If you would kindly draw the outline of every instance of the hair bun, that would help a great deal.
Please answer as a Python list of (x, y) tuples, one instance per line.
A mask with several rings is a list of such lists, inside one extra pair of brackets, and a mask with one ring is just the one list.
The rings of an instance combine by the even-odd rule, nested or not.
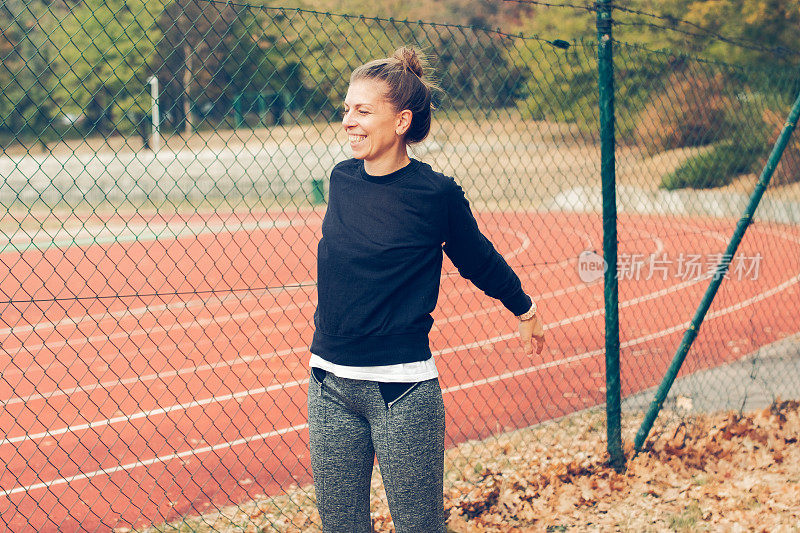
[(405, 69), (409, 70), (421, 79), (424, 74), (425, 58), (420, 56), (422, 54), (413, 48), (405, 47), (401, 47), (395, 51), (393, 57), (401, 63)]

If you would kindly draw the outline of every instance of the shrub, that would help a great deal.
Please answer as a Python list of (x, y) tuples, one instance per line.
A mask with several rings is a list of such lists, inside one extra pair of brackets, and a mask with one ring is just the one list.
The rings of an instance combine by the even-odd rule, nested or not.
[[(718, 187), (730, 184), (737, 175), (753, 172), (761, 172), (784, 125), (784, 119), (781, 113), (767, 108), (761, 110), (760, 117), (755, 107), (744, 107), (739, 114), (739, 126), (731, 130), (728, 139), (686, 161), (676, 170), (662, 178), (661, 187), (670, 190), (687, 187), (697, 189)], [(800, 139), (795, 131), (786, 147), (780, 161), (771, 178), (770, 185), (779, 186), (800, 181)]]
[(739, 106), (738, 101), (724, 94), (725, 82), (723, 74), (719, 72), (705, 76), (702, 71), (699, 75), (683, 68), (666, 77), (661, 88), (651, 92), (646, 107), (638, 114), (632, 135), (635, 141), (644, 147), (647, 153), (651, 154), (682, 147), (707, 145), (729, 137), (732, 125), (731, 117), (737, 114)]
[(742, 146), (731, 142), (726, 142), (715, 146), (688, 160), (675, 170), (662, 178), (661, 187), (668, 190), (673, 190), (681, 188), (690, 188), (701, 189), (719, 187), (730, 184), (735, 176), (755, 170), (764, 151), (763, 145)]

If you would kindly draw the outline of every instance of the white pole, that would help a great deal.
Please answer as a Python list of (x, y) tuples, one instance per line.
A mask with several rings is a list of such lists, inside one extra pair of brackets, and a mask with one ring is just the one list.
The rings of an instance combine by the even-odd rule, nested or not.
[(152, 130), (151, 147), (154, 152), (159, 151), (160, 139), (159, 106), (159, 102), (158, 98), (159, 94), (158, 80), (156, 76), (152, 76), (149, 80), (151, 91), (152, 105), (151, 109), (152, 115)]

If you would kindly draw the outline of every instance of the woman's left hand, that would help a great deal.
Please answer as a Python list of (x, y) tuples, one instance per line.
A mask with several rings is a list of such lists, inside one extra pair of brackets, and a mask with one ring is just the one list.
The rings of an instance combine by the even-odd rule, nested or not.
[(543, 324), (538, 312), (530, 320), (519, 320), (519, 329), (520, 339), (523, 344), (525, 351), (529, 354), (533, 352), (534, 341), (536, 345), (536, 353), (541, 355), (544, 345), (544, 335)]

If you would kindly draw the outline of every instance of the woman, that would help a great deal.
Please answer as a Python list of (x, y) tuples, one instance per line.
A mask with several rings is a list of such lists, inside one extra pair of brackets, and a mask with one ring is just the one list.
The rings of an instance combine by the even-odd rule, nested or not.
[(344, 104), (343, 124), (354, 158), (337, 164), (331, 173), (329, 199), (318, 250), (318, 303), (311, 351), (308, 408), (312, 466), (318, 506), (325, 532), (370, 532), (369, 494), (373, 460), (377, 456), (396, 532), (444, 532), (443, 486), (444, 410), (437, 369), (427, 340), (438, 295), (443, 250), (464, 276), (518, 317), (520, 336), (529, 352), (534, 340), (540, 354), (544, 343), (542, 323), (531, 300), (523, 291), (519, 279), (478, 228), (461, 188), (450, 178), (433, 171), (429, 165), (408, 157), (407, 145), (422, 141), (430, 130), (432, 85), (426, 80), (421, 57), (414, 49), (400, 48), (392, 57), (371, 61), (353, 71)]

